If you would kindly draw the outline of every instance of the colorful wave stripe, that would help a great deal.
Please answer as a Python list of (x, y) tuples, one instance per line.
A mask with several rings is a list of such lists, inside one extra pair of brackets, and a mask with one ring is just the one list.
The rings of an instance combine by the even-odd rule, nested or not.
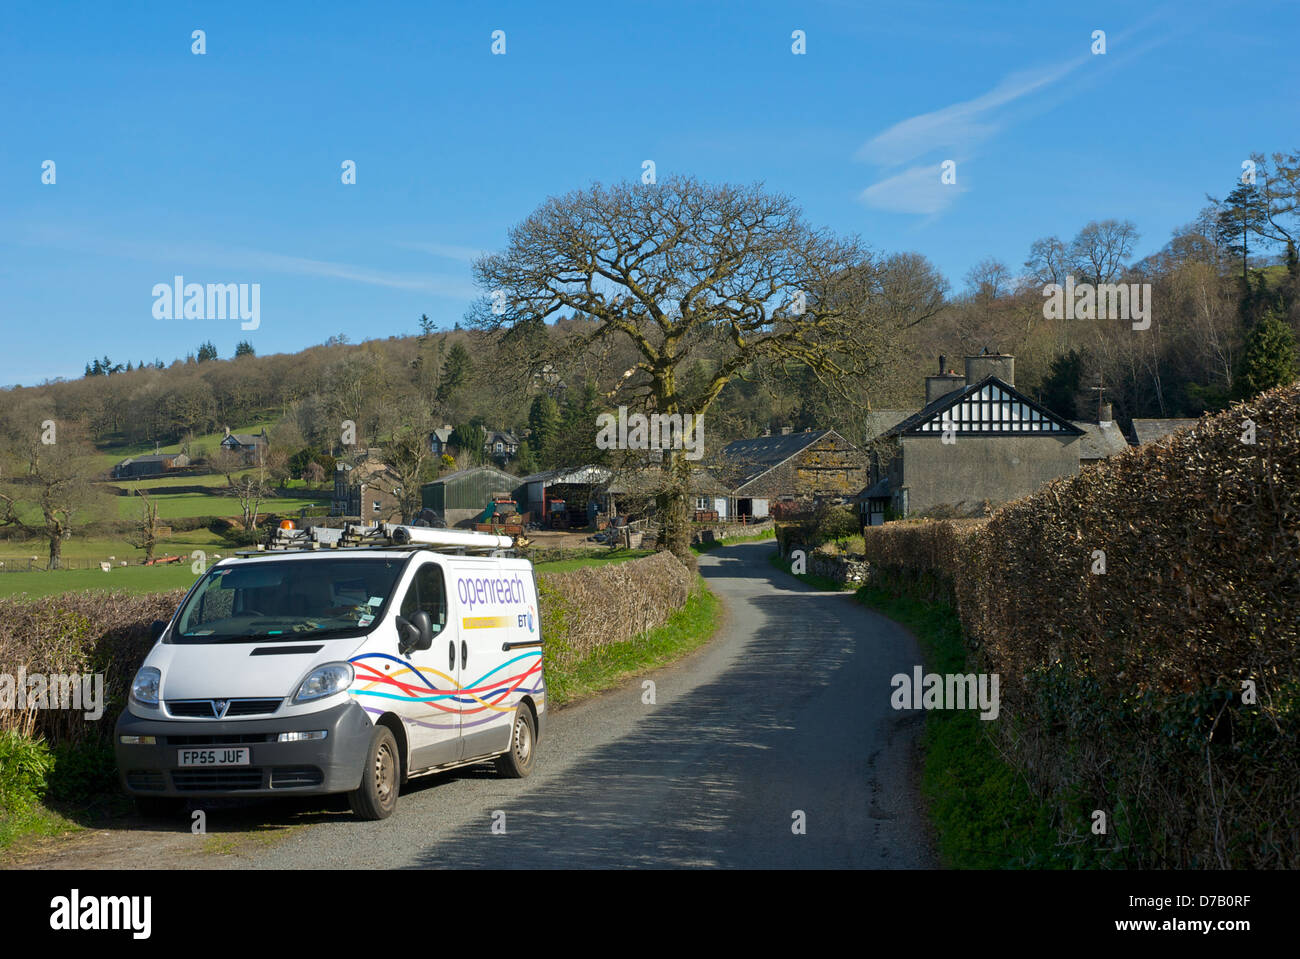
[[(499, 714), (513, 712), (524, 693), (544, 697), (541, 650), (529, 650), (503, 663), (464, 686), (440, 670), (424, 670), (398, 657), (382, 653), (367, 653), (350, 660), (357, 674), (349, 693), (358, 699), (368, 713), (383, 714), (382, 699), (429, 706), (428, 718), (458, 716), (459, 722), (439, 723), (403, 716), (408, 721), (430, 728), (440, 729), (465, 728), (491, 722), (499, 718)], [(383, 669), (384, 660), (396, 664), (399, 669), (387, 671)], [(494, 679), (494, 675), (503, 672), (507, 674)], [(467, 722), (477, 714), (482, 717)]]

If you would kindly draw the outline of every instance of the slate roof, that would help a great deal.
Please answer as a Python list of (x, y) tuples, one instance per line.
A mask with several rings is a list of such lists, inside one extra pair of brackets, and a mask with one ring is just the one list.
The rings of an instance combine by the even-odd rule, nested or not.
[(723, 448), (720, 455), (733, 479), (733, 488), (738, 489), (835, 431), (829, 429), (754, 438), (734, 441)]
[(875, 498), (887, 498), (892, 497), (889, 476), (884, 476), (875, 483), (861, 491), (855, 498), (855, 502)]
[(1116, 423), (1112, 421), (1103, 424), (1078, 421), (1073, 421), (1075, 426), (1082, 430), (1084, 434), (1080, 441), (1079, 454), (1080, 460), (1094, 460), (1106, 458), (1129, 448), (1129, 443)]
[(1142, 419), (1134, 418), (1132, 422), (1132, 433), (1133, 445), (1142, 445), (1159, 440), (1180, 429), (1191, 427), (1199, 421), (1193, 418), (1146, 418)]
[(178, 453), (173, 453), (169, 454), (152, 454), (129, 457), (116, 464), (118, 467), (138, 463), (163, 462), (172, 461), (182, 455)]
[(241, 446), (253, 446), (265, 443), (266, 441), (264, 435), (242, 434), (232, 432), (221, 441), (223, 446), (228, 440), (234, 440)]

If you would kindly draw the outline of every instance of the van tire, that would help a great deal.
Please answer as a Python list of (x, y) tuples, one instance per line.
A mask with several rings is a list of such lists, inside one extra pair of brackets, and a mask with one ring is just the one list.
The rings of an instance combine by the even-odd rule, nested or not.
[(516, 709), (513, 723), (509, 750), (496, 759), (496, 769), (499, 775), (506, 778), (525, 778), (532, 772), (537, 740), (535, 722), (530, 708), (522, 702)]
[(169, 819), (178, 817), (183, 810), (185, 801), (176, 797), (142, 796), (136, 795), (134, 799), (136, 810), (140, 817), (147, 819)]
[(355, 815), (362, 820), (380, 820), (389, 817), (395, 809), (400, 789), (401, 773), (400, 753), (393, 732), (386, 726), (377, 724), (372, 735), (363, 767), (361, 782), (358, 788), (348, 794), (350, 807)]

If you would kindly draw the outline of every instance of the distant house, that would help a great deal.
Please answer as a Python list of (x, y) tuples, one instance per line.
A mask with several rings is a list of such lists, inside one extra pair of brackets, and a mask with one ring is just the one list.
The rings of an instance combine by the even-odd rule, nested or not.
[(435, 457), (439, 457), (443, 455), (448, 454), (451, 435), (454, 431), (453, 427), (449, 425), (444, 426), (434, 430), (430, 435), (430, 448)]
[(336, 464), (333, 494), (330, 511), (331, 515), (358, 518), (369, 525), (378, 522), (399, 523), (403, 520), (397, 496), (401, 491), (396, 478), (382, 461), (368, 457), (355, 464), (340, 462)]
[(221, 448), (229, 451), (243, 454), (245, 462), (250, 464), (259, 462), (269, 443), (265, 428), (258, 434), (250, 434), (232, 433), (226, 426), (225, 435), (219, 444)]
[(1161, 440), (1179, 430), (1193, 426), (1199, 421), (1193, 418), (1143, 419), (1134, 418), (1131, 422), (1131, 429), (1130, 438), (1133, 446), (1139, 446)]
[(515, 457), (519, 448), (519, 441), (513, 433), (505, 431), (488, 431), (483, 447), (484, 454), (499, 463), (503, 463)]
[[(654, 510), (656, 497), (664, 484), (663, 469), (657, 465), (616, 470), (604, 488), (604, 501), (601, 508), (612, 513), (631, 516), (646, 515)], [(692, 467), (688, 490), (691, 515), (695, 519), (726, 521), (734, 514), (735, 508), (731, 490), (708, 470), (700, 467)]]
[(160, 475), (171, 470), (190, 466), (190, 457), (180, 453), (170, 453), (168, 454), (153, 454), (126, 458), (112, 467), (112, 476), (116, 479), (125, 479)]
[(811, 501), (851, 499), (867, 479), (867, 455), (833, 429), (797, 432), (785, 429), (779, 434), (734, 441), (723, 448), (715, 473), (730, 491), (733, 518), (768, 516), (775, 501)]
[(1018, 391), (1014, 385), (1014, 356), (985, 354), (965, 358), (965, 376), (946, 368), (945, 358), (940, 357), (939, 373), (925, 378), (926, 406), (871, 437), (870, 481), (857, 497), (863, 525), (879, 525), (889, 517), (902, 518), (941, 510), (959, 515), (980, 515), (986, 505), (998, 505), (1031, 493), (1049, 480), (1076, 473), (1081, 463), (1112, 454), (1117, 446), (1118, 433), (1113, 424), (1076, 424), (1062, 418)]

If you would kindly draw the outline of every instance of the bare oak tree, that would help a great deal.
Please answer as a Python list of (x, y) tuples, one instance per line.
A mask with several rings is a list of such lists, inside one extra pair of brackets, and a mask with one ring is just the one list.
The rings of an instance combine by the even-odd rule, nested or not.
[[(873, 285), (862, 278), (872, 267), (870, 256), (855, 239), (842, 239), (807, 224), (791, 198), (765, 192), (761, 186), (708, 185), (690, 177), (673, 177), (654, 184), (598, 185), (550, 199), (510, 232), (507, 249), (474, 262), (475, 279), (486, 295), (470, 312), (471, 323), (495, 331), (544, 320), (565, 311), (597, 321), (584, 346), (615, 338), (633, 345), (637, 359), (609, 398), (629, 398), (659, 414), (705, 414), (727, 384), (758, 362), (800, 363), (830, 386), (867, 371), (872, 339), (867, 307)], [(687, 513), (690, 465), (679, 449), (664, 457), (664, 487), (658, 501), (662, 544), (684, 559), (690, 546)], [(712, 354), (710, 370), (692, 389), (683, 375), (699, 346), (706, 344)]]

